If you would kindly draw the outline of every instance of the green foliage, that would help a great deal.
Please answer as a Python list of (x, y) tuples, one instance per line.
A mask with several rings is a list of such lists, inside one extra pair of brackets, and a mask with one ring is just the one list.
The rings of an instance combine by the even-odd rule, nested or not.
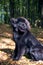
[[(38, 0), (1, 0), (0, 3), (1, 1), (0, 6), (0, 11), (1, 9), (0, 14), (1, 17), (0, 20), (3, 21), (2, 17), (3, 19), (2, 13), (4, 16), (4, 23), (9, 23), (9, 18), (12, 17), (16, 17), (14, 18), (22, 16), (28, 19), (33, 26), (34, 26), (35, 22), (35, 20), (39, 19), (38, 4)], [(3, 8), (3, 12), (2, 10)], [(3, 22), (2, 21), (2, 23), (3, 23)]]

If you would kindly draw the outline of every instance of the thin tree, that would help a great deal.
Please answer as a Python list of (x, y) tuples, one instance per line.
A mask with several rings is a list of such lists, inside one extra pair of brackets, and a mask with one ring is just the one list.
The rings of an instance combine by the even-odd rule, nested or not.
[(14, 17), (14, 0), (9, 0), (9, 7), (10, 13), (10, 17)]

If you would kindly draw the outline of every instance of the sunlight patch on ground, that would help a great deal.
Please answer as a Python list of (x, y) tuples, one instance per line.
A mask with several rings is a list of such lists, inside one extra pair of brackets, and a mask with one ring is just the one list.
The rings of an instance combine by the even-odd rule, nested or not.
[(10, 39), (6, 38), (2, 38), (0, 42), (0, 49), (6, 49), (4, 48), (8, 49), (6, 48), (11, 49), (15, 49), (15, 42)]
[(39, 60), (40, 61), (34, 61), (30, 60), (23, 56), (19, 61), (12, 61), (11, 59), (10, 63), (13, 65), (15, 64), (18, 65), (43, 65), (43, 61)]
[[(43, 65), (43, 61), (39, 60), (41, 61), (32, 61), (32, 60), (25, 58), (27, 57), (22, 56), (20, 60), (19, 61), (15, 61), (11, 58), (13, 51), (15, 48), (15, 42), (11, 40), (12, 38), (12, 30), (10, 26), (5, 24), (1, 25), (0, 26), (0, 61), (2, 62), (3, 60), (3, 63), (1, 64), (0, 65), (39, 65)], [(43, 30), (39, 29), (39, 32), (38, 29), (33, 28), (35, 29), (32, 29), (34, 33), (35, 33), (38, 38), (37, 37), (38, 40), (43, 42)], [(36, 32), (35, 30), (36, 30), (38, 31)], [(10, 52), (9, 50), (10, 48)], [(7, 49), (8, 49), (8, 50), (7, 51)], [(7, 52), (8, 52), (8, 53), (7, 54)]]
[(41, 38), (37, 38), (38, 40), (43, 41), (43, 39)]
[(8, 57), (7, 53), (6, 53), (2, 51), (0, 51), (0, 61), (7, 60), (8, 58)]

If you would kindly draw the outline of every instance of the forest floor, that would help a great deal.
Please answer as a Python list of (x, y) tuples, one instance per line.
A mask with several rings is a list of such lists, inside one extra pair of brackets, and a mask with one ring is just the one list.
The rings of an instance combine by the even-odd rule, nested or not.
[[(29, 59), (27, 59), (27, 58), (23, 56), (19, 61), (13, 61), (12, 57), (10, 56), (13, 56), (13, 52), (15, 48), (15, 43), (12, 39), (12, 34), (13, 34), (11, 26), (4, 24), (0, 24), (0, 65), (43, 65), (43, 61), (39, 60), (41, 61), (33, 61)], [(34, 28), (33, 27), (31, 31), (42, 44), (43, 42), (43, 29)]]

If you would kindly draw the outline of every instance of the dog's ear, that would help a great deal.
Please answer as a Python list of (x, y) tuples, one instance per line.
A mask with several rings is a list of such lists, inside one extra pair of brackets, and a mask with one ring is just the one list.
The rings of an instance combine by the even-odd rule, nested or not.
[(11, 17), (10, 22), (13, 27), (15, 23), (16, 23), (17, 19), (13, 18), (12, 19)]

